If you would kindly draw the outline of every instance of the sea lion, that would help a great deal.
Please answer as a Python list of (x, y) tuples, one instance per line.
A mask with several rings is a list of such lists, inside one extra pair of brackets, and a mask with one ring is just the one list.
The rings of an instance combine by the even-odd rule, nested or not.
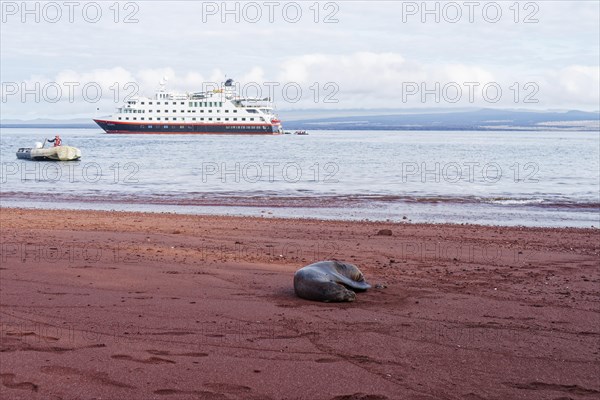
[(294, 289), (296, 294), (300, 297), (306, 299), (327, 302), (333, 302), (354, 301), (356, 296), (355, 291), (364, 291), (372, 287), (365, 281), (362, 273), (355, 265), (339, 261), (321, 261), (304, 267), (298, 270), (294, 276)]

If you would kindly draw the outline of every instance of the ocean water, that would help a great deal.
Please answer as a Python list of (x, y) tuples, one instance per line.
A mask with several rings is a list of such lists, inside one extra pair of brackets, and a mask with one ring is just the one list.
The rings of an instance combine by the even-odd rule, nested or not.
[[(97, 129), (35, 129), (3, 128), (0, 132), (1, 191), (0, 200), (2, 206), (131, 210), (166, 212), (344, 219), (469, 223), (504, 225), (599, 227), (600, 211), (600, 134), (596, 132), (572, 132), (350, 131), (310, 131), (309, 136), (108, 135)], [(78, 162), (36, 162), (17, 160), (15, 154), (18, 147), (27, 147), (59, 133), (64, 143), (80, 148), (84, 157)]]

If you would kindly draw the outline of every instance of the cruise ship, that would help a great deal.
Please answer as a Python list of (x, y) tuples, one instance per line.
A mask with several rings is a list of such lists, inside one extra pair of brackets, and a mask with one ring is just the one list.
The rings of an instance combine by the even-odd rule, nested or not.
[(210, 91), (183, 94), (165, 91), (166, 80), (161, 81), (159, 88), (153, 98), (143, 97), (131, 98), (111, 116), (94, 120), (106, 133), (113, 134), (234, 134), (267, 135), (283, 134), (283, 128), (281, 122), (275, 112), (270, 98), (243, 98), (235, 94), (233, 79), (228, 79), (220, 88)]

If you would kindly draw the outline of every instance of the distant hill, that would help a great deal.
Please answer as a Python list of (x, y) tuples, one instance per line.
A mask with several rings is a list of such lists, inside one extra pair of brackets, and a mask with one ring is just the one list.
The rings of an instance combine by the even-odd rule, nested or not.
[[(555, 130), (596, 131), (600, 130), (600, 112), (570, 111), (543, 111), (480, 109), (471, 110), (467, 109), (453, 110), (442, 109), (428, 110), (409, 109), (403, 110), (378, 109), (366, 110), (354, 109), (350, 110), (283, 110), (279, 112), (286, 130), (302, 129), (307, 130), (528, 130)], [(0, 120), (0, 128), (99, 128), (91, 119), (54, 120), (50, 119), (22, 120)]]
[(600, 130), (600, 113), (595, 112), (573, 111), (560, 112), (554, 111), (541, 112), (533, 111), (522, 111), (487, 109), (449, 112), (373, 115), (347, 116), (290, 120), (285, 120), (285, 127), (296, 129), (377, 130)]
[(42, 119), (27, 120), (7, 119), (0, 120), (0, 128), (71, 128), (75, 129), (94, 128), (98, 128), (91, 118), (87, 119), (72, 119), (64, 120)]

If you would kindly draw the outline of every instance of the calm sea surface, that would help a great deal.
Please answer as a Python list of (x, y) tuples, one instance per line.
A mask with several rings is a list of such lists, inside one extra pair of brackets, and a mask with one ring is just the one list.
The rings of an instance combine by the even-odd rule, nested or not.
[[(425, 222), (444, 222), (540, 226), (600, 226), (599, 182), (600, 136), (598, 132), (445, 132), (311, 131), (309, 136), (106, 135), (97, 129), (21, 129), (5, 128), (0, 131), (1, 185), (1, 206), (132, 210), (166, 212), (383, 220)], [(81, 161), (67, 163), (17, 161), (15, 154), (18, 147), (27, 147), (59, 133), (64, 143), (80, 148), (83, 156)]]

